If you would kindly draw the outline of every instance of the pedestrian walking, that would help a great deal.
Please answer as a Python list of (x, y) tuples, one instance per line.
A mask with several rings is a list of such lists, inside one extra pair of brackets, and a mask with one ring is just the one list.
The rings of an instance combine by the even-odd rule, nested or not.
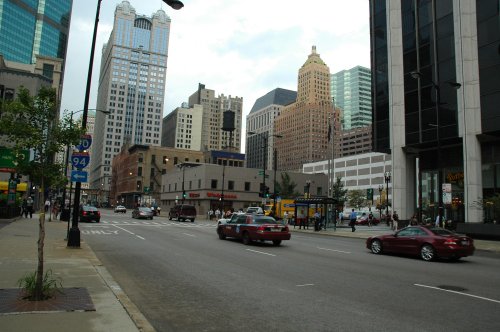
[(314, 214), (314, 230), (316, 231), (320, 231), (321, 225), (320, 215), (318, 211), (317, 210)]
[(288, 225), (288, 218), (289, 216), (287, 211), (285, 211), (284, 216), (284, 221), (285, 225)]
[(25, 215), (26, 218), (27, 216), (27, 200), (25, 196), (22, 201), (22, 206), (21, 204), (22, 209), (21, 212), (21, 216)]
[(52, 209), (52, 218), (55, 220), (57, 220), (59, 213), (59, 204), (56, 200), (56, 202), (54, 202)]
[(419, 224), (418, 223), (417, 214), (415, 213), (410, 220), (410, 226), (414, 226)]
[(213, 220), (212, 219), (214, 212), (211, 208), (208, 212), (208, 216), (209, 220)]
[(436, 216), (435, 223), (435, 227), (440, 227), (441, 218), (439, 214)]
[(352, 211), (349, 218), (350, 219), (349, 226), (351, 226), (352, 232), (355, 232), (356, 228), (355, 229), (356, 220), (356, 216), (355, 209), (352, 209)]
[(339, 213), (339, 225), (342, 225), (343, 223), (343, 221), (344, 215), (342, 211)]
[(370, 210), (368, 217), (368, 226), (371, 227), (373, 222), (373, 214)]
[(399, 217), (396, 211), (394, 211), (392, 217), (393, 221), (392, 226), (392, 230), (397, 231), (398, 229), (398, 225)]
[(33, 215), (33, 209), (34, 201), (32, 197), (30, 196), (29, 196), (26, 201), (27, 201), (27, 209), (25, 213), (25, 217), (27, 218), (29, 213), (30, 217), (31, 219)]
[(216, 209), (215, 213), (215, 217), (218, 222), (220, 214), (221, 213), (219, 209)]
[(50, 207), (51, 203), (49, 199), (47, 198), (44, 205), (44, 210), (46, 214), (49, 210), (50, 212)]

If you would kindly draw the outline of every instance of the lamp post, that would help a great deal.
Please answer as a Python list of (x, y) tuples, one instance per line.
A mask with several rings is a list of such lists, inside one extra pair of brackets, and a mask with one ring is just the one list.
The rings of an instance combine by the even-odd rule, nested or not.
[(224, 210), (224, 192), (225, 174), (225, 164), (223, 160), (222, 163), (223, 168), (222, 175), (222, 186), (220, 199), (221, 203), (221, 212), (225, 211)]
[[(441, 171), (442, 163), (441, 159), (442, 157), (440, 134), (440, 117), (441, 95), (441, 90), (439, 85), (431, 79), (427, 79), (435, 90), (436, 94), (436, 101), (435, 105), (436, 111), (436, 124), (427, 124), (430, 126), (436, 128), (437, 148), (437, 152), (438, 156), (437, 161), (437, 173), (438, 181), (437, 185), (438, 199), (438, 216), (440, 223), (442, 219), (443, 207), (442, 178), (442, 169)], [(418, 71), (411, 71), (410, 74), (412, 78), (418, 80), (419, 88), (420, 92), (420, 80), (424, 77), (422, 73)], [(461, 87), (460, 83), (447, 81), (446, 84), (457, 90)], [(419, 168), (420, 166), (420, 160), (419, 162)], [(421, 184), (419, 181), (419, 187)]]
[[(96, 40), (97, 31), (99, 19), (99, 16), (102, 0), (97, 0), (97, 6), (94, 27), (91, 47), (89, 65), (87, 79), (85, 96), (82, 120), (82, 128), (85, 130), (87, 126), (88, 107), (90, 99), (90, 92), (94, 57)], [(78, 227), (78, 220), (81, 190), (81, 182), (76, 182), (75, 189), (75, 195), (73, 209), (72, 226), (69, 232), (67, 246), (74, 248), (80, 248), (80, 231)], [(169, 6), (176, 10), (180, 9), (184, 6), (182, 2), (177, 0), (162, 0)]]
[(389, 171), (384, 173), (384, 177), (386, 185), (386, 217), (387, 225), (389, 225), (390, 216), (389, 215), (389, 191), (388, 187), (389, 183), (391, 180), (391, 171), (390, 173)]
[(384, 187), (381, 183), (378, 188), (379, 192), (379, 196), (380, 202), (379, 207), (380, 219), (382, 216), (382, 194)]

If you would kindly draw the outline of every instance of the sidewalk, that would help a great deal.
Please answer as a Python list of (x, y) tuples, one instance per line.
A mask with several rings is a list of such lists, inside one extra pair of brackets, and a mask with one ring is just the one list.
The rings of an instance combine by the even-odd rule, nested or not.
[[(53, 300), (37, 302), (17, 300), (17, 305), (12, 302), (12, 296), (6, 299), (5, 295), (18, 290), (18, 280), (26, 274), (37, 270), (38, 214), (34, 214), (32, 219), (18, 218), (14, 220), (0, 220), (0, 292), (0, 326), (2, 331), (75, 331), (118, 331), (122, 332), (143, 331), (155, 331), (120, 288), (86, 243), (82, 240), (80, 249), (67, 249), (65, 240), (67, 228), (67, 222), (54, 221), (45, 223), (46, 231), (44, 251), (44, 271), (52, 270), (54, 276), (61, 278), (63, 287), (67, 292)], [(34, 310), (30, 309), (34, 304), (39, 306)], [(71, 298), (71, 294), (77, 295)]]
[[(352, 233), (351, 227), (345, 225), (339, 226), (334, 230), (333, 226), (329, 226), (326, 231), (323, 228), (321, 231), (315, 232), (313, 227), (309, 227), (309, 229), (298, 229), (297, 225), (294, 229), (293, 225), (289, 225), (290, 230), (293, 232), (314, 233), (319, 235), (358, 238), (365, 239), (371, 236), (389, 234), (393, 232), (387, 225), (381, 225), (369, 227), (367, 226), (356, 226), (356, 231)], [(476, 250), (500, 253), (500, 241), (486, 240), (474, 239), (474, 243)]]

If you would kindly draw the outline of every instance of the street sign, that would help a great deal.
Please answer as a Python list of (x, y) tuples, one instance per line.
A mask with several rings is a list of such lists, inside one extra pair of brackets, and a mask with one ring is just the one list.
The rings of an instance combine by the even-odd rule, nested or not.
[(76, 170), (72, 170), (71, 173), (71, 181), (74, 182), (87, 183), (88, 181), (88, 174), (86, 171)]
[(75, 147), (80, 151), (87, 150), (90, 148), (92, 142), (92, 138), (91, 135), (87, 134), (86, 135), (82, 135), (80, 140), (80, 144)]
[(443, 197), (442, 198), (443, 204), (451, 204), (452, 202), (452, 192), (451, 183), (443, 183), (442, 186), (442, 193)]
[(73, 152), (71, 158), (72, 166), (78, 169), (82, 169), (89, 165), (90, 159), (90, 157), (88, 152)]

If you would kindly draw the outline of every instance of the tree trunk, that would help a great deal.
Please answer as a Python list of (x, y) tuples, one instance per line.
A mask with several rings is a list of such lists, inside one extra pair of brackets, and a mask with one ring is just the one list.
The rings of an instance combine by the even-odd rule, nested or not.
[[(33, 296), (33, 300), (38, 301), (44, 300), (43, 287), (44, 265), (44, 255), (43, 251), (44, 249), (45, 227), (45, 219), (44, 206), (42, 203), (39, 216), (39, 228), (38, 251), (38, 265), (36, 275), (36, 280), (34, 292)], [(42, 179), (41, 192), (44, 193), (44, 184)]]

